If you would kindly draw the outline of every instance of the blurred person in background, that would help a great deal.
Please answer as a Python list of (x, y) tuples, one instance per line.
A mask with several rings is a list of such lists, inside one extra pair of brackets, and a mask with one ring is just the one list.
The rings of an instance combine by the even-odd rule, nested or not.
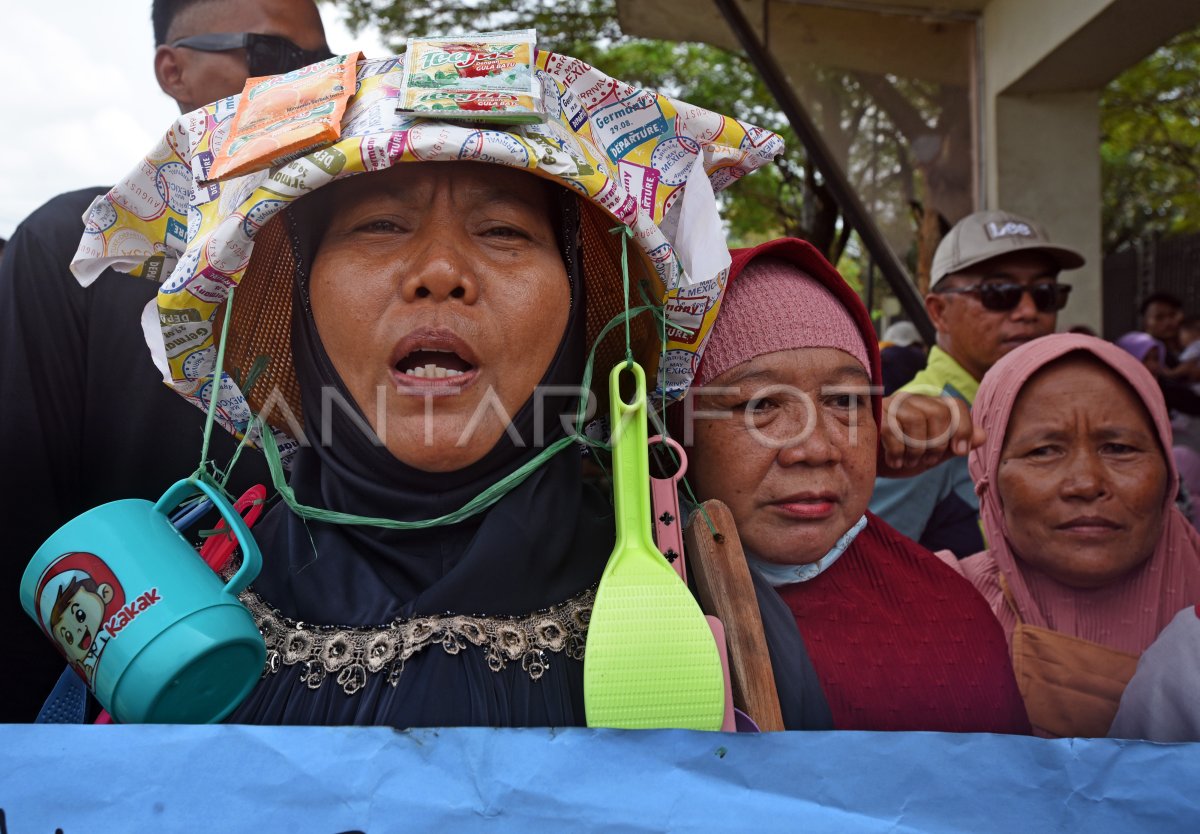
[(1155, 292), (1145, 298), (1140, 307), (1143, 331), (1163, 343), (1165, 350), (1163, 374), (1172, 378), (1179, 363), (1180, 343), (1180, 326), (1184, 317), (1184, 309), (1182, 301), (1172, 294), (1165, 292)]
[(1156, 379), (1161, 389), (1168, 408), (1172, 413), (1192, 417), (1200, 416), (1200, 395), (1184, 382), (1171, 376), (1167, 366), (1170, 353), (1169, 349), (1161, 340), (1146, 332), (1135, 331), (1126, 334), (1117, 339), (1115, 344), (1141, 362)]
[[(157, 291), (157, 282), (108, 271), (85, 291), (68, 269), (83, 232), (82, 216), (96, 197), (109, 190), (105, 185), (62, 194), (37, 209), (16, 228), (0, 266), (0, 424), (0, 494), (5, 495), (0, 524), (9, 537), (0, 580), (0, 598), (15, 599), (23, 568), (41, 543), (64, 522), (93, 506), (123, 498), (157, 498), (170, 483), (193, 472), (199, 462), (203, 415), (163, 384), (136, 323)], [(297, 69), (330, 56), (319, 12), (313, 0), (155, 0), (150, 11), (156, 47), (153, 69), (160, 87), (185, 112), (219, 99), (240, 94), (248, 77)], [(32, 721), (63, 665), (41, 645), (44, 639), (17, 605), (0, 606), (0, 627), (6, 635), (0, 661), (22, 684), (0, 690), (0, 721)], [(268, 478), (261, 455), (243, 454), (229, 486), (235, 494)], [(195, 427), (196, 444), (166, 448), (143, 441), (163, 424)], [(213, 436), (214, 460), (228, 460), (236, 447), (231, 437)], [(137, 401), (136, 420), (114, 415), (135, 413), (115, 405)]]
[(909, 382), (925, 367), (927, 359), (927, 348), (914, 324), (907, 321), (900, 321), (892, 324), (886, 329), (880, 342), (884, 395), (889, 396)]
[(1165, 377), (1164, 372), (1167, 349), (1162, 342), (1147, 333), (1135, 331), (1118, 338), (1115, 344), (1138, 361), (1151, 373), (1159, 387), (1169, 414), (1173, 433), (1173, 455), (1181, 476), (1180, 494), (1177, 499), (1181, 509), (1195, 524), (1200, 520), (1195, 501), (1200, 495), (1200, 394), (1182, 382)]
[(1185, 368), (1186, 377), (1195, 392), (1200, 394), (1200, 316), (1192, 315), (1184, 318), (1181, 322), (1179, 330), (1179, 339), (1181, 350), (1179, 357), (1180, 367)]

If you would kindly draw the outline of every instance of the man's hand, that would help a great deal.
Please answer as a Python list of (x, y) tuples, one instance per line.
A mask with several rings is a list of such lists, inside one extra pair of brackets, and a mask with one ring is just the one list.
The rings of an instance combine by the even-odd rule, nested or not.
[(958, 398), (946, 396), (926, 396), (915, 394), (901, 393), (883, 399), (883, 425), (880, 430), (883, 457), (878, 474), (887, 477), (910, 477), (926, 471), (955, 456), (963, 456), (986, 441), (986, 432), (973, 424), (967, 404)]

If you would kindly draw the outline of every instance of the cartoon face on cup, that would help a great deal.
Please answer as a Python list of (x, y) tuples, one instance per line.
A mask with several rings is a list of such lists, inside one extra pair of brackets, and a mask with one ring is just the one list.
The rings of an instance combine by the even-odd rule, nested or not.
[(97, 662), (112, 635), (108, 622), (116, 625), (117, 614), (124, 605), (125, 593), (111, 570), (95, 553), (71, 552), (62, 555), (50, 565), (40, 581), (37, 593), (39, 623), (57, 645), (69, 664), (89, 683), (93, 680)]
[[(26, 569), (21, 584), (22, 604), (113, 717), (122, 722), (196, 723), (220, 720), (237, 706), (257, 681), (265, 659), (265, 645), (251, 616), (236, 597), (260, 571), (261, 555), (243, 520), (218, 491), (203, 483), (181, 480), (156, 503), (137, 499), (112, 502), (95, 508), (65, 524), (43, 544)], [(243, 554), (242, 564), (228, 583), (212, 571), (171, 523), (168, 515), (183, 499), (199, 493), (209, 496), (236, 537)]]

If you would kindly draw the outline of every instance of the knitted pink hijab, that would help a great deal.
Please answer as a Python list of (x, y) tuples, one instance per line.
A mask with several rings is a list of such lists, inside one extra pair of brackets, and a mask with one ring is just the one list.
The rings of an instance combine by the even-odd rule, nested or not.
[(810, 275), (799, 265), (784, 258), (767, 255), (750, 261), (735, 280), (730, 281), (696, 377), (696, 385), (705, 385), (731, 368), (762, 355), (795, 348), (836, 348), (852, 356), (869, 373), (870, 363), (866, 342), (851, 314), (826, 286)]
[[(860, 361), (875, 386), (882, 383), (878, 340), (869, 314), (862, 301), (825, 257), (808, 242), (792, 238), (779, 238), (751, 248), (733, 249), (727, 290), (693, 383), (696, 388), (705, 385), (728, 369), (761, 355), (796, 348), (829, 347), (840, 349)], [(874, 395), (871, 399), (876, 426), (882, 425), (881, 398)]]
[[(1171, 453), (1172, 431), (1160, 388), (1145, 367), (1125, 351), (1100, 339), (1084, 335), (1061, 334), (1040, 338), (1004, 356), (984, 377), (972, 410), (974, 419), (987, 430), (987, 443), (971, 452), (967, 462), (980, 499), (980, 509), (990, 549), (961, 562), (964, 573), (987, 598), (1010, 639), (1017, 620), (1001, 593), (997, 574), (1004, 574), (1024, 623), (1057, 631), (1128, 653), (1140, 654), (1183, 607), (1200, 602), (1200, 536), (1173, 503), (1179, 479)], [(1168, 486), (1162, 536), (1149, 560), (1107, 587), (1087, 590), (1068, 588), (1018, 559), (1011, 549), (996, 483), (1002, 448), (1014, 404), (1021, 389), (1035, 372), (1055, 360), (1075, 351), (1087, 351), (1125, 380), (1144, 404), (1156, 428), (1168, 470)]]

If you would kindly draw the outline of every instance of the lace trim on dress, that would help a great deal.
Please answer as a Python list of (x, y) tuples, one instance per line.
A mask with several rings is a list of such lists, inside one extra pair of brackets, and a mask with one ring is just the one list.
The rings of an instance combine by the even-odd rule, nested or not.
[(311, 689), (317, 689), (331, 674), (347, 695), (353, 695), (365, 686), (369, 675), (384, 674), (388, 683), (395, 687), (409, 658), (431, 646), (439, 645), (447, 654), (456, 655), (469, 645), (482, 648), (490, 670), (498, 672), (519, 659), (522, 669), (536, 682), (549, 666), (548, 654), (561, 654), (576, 660), (583, 660), (586, 635), (596, 591), (590, 588), (570, 600), (534, 614), (518, 617), (437, 615), (398, 619), (384, 626), (362, 627), (316, 625), (292, 620), (270, 606), (250, 589), (239, 596), (252, 614), (266, 644), (267, 654), (263, 676), (277, 673), (285, 666), (301, 665), (301, 680)]

